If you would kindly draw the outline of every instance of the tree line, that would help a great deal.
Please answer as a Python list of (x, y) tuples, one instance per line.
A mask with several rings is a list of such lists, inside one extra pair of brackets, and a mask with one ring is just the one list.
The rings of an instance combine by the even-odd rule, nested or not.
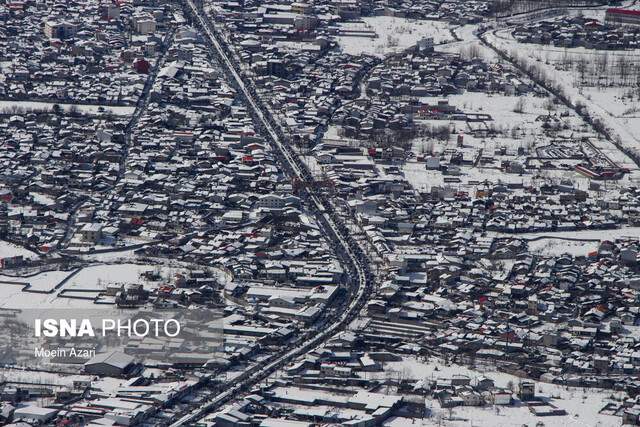
[(526, 13), (549, 8), (572, 7), (582, 6), (589, 7), (598, 6), (607, 4), (607, 1), (595, 0), (495, 0), (493, 8), (495, 16), (502, 16), (514, 14)]

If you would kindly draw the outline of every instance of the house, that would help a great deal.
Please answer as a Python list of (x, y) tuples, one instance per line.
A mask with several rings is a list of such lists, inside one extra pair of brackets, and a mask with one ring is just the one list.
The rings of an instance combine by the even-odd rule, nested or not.
[(512, 393), (507, 390), (496, 389), (491, 391), (491, 397), (493, 404), (498, 405), (510, 405), (512, 401)]
[(80, 231), (81, 238), (86, 242), (91, 242), (89, 243), (95, 244), (99, 242), (102, 237), (102, 233), (103, 225), (98, 223), (88, 223), (83, 225)]
[(77, 25), (68, 21), (48, 20), (44, 23), (43, 30), (45, 35), (50, 39), (63, 39), (72, 38), (75, 34), (77, 30)]
[(282, 209), (287, 206), (300, 206), (300, 199), (294, 196), (289, 196), (285, 197), (273, 194), (267, 194), (259, 196), (255, 206), (258, 208), (271, 209), (277, 210)]
[(141, 34), (151, 34), (155, 33), (156, 29), (156, 20), (152, 15), (148, 14), (141, 14), (133, 17), (132, 20), (132, 25), (135, 32)]
[(139, 57), (134, 60), (132, 65), (134, 70), (138, 73), (143, 74), (148, 74), (150, 70), (151, 66), (151, 65), (147, 59)]
[(518, 396), (522, 401), (526, 401), (535, 400), (535, 383), (530, 381), (523, 381), (519, 383)]

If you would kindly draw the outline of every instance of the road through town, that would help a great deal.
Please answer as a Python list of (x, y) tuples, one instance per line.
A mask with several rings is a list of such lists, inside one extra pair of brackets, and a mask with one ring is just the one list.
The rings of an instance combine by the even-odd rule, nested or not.
[[(341, 330), (355, 318), (362, 308), (372, 289), (373, 281), (368, 262), (361, 247), (349, 234), (348, 230), (340, 218), (335, 214), (332, 204), (310, 185), (305, 185), (304, 195), (309, 206), (323, 226), (332, 245), (342, 260), (346, 271), (350, 272), (350, 285), (347, 291), (348, 297), (343, 310), (338, 310), (327, 318), (324, 327), (318, 330), (310, 330), (291, 348), (274, 355), (251, 368), (238, 377), (221, 392), (190, 411), (172, 424), (172, 426), (185, 425), (196, 421), (261, 381), (296, 357), (309, 351), (321, 344)], [(186, 0), (185, 5), (192, 16), (195, 24), (200, 28), (207, 39), (208, 44), (252, 113), (256, 122), (277, 153), (285, 171), (291, 178), (307, 184), (312, 182), (313, 178), (304, 164), (291, 147), (268, 111), (257, 96), (252, 84), (239, 73), (239, 67), (205, 15), (192, 0)]]

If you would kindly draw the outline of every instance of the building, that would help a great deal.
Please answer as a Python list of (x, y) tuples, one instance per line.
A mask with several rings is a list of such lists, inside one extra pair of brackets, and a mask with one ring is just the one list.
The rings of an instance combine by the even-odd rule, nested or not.
[(0, 238), (4, 238), (6, 236), (9, 229), (7, 204), (1, 201), (0, 202)]
[(155, 33), (156, 29), (156, 22), (153, 16), (147, 14), (144, 15), (137, 15), (132, 18), (132, 24), (135, 32), (139, 34), (151, 34)]
[(106, 20), (115, 20), (119, 19), (120, 15), (120, 9), (118, 5), (109, 1), (105, 1), (99, 6), (99, 10), (100, 18)]
[(512, 400), (512, 395), (509, 391), (503, 390), (492, 390), (491, 393), (492, 400), (495, 405), (510, 405)]
[(361, 10), (360, 3), (356, 0), (333, 0), (330, 4), (331, 10), (336, 14), (345, 19), (355, 19), (361, 17)]
[(425, 159), (426, 164), (425, 166), (427, 170), (435, 170), (439, 169), (440, 165), (440, 161), (439, 157), (434, 156), (430, 156)]
[(76, 25), (67, 21), (63, 21), (47, 20), (44, 25), (44, 34), (50, 39), (59, 39), (63, 40), (75, 36), (77, 29)]
[(17, 268), (23, 265), (25, 261), (23, 255), (19, 255), (17, 256), (1, 258), (0, 261), (0, 268), (3, 269)]
[(298, 14), (308, 14), (311, 12), (311, 8), (309, 4), (308, 3), (300, 2), (295, 2), (291, 4), (291, 12)]
[(522, 381), (519, 386), (518, 396), (522, 401), (526, 401), (535, 400), (535, 383), (530, 381)]
[(417, 45), (419, 53), (420, 52), (433, 52), (434, 48), (434, 41), (433, 37), (423, 37), (418, 41)]
[(270, 194), (265, 195), (261, 195), (256, 203), (256, 208), (275, 209), (282, 209), (288, 205), (293, 206), (299, 206), (300, 202), (299, 198), (292, 196), (283, 197), (281, 196)]
[(137, 73), (144, 74), (148, 74), (150, 70), (151, 66), (151, 64), (146, 59), (142, 58), (136, 58), (133, 63), (133, 68)]
[(14, 415), (13, 417), (14, 421), (27, 421), (44, 424), (54, 419), (58, 413), (57, 409), (46, 408), (35, 406), (24, 406), (26, 407), (19, 408), (14, 411)]
[(99, 242), (102, 237), (102, 228), (103, 228), (102, 224), (94, 223), (88, 223), (83, 226), (80, 231), (81, 236), (84, 241), (88, 242), (95, 243)]
[(109, 376), (123, 376), (131, 372), (135, 369), (135, 365), (133, 357), (120, 352), (113, 351), (111, 352), (98, 354), (90, 360), (84, 364), (84, 371), (89, 374)]
[(640, 10), (631, 10), (616, 8), (610, 8), (606, 10), (605, 18), (605, 22), (616, 25), (640, 25)]

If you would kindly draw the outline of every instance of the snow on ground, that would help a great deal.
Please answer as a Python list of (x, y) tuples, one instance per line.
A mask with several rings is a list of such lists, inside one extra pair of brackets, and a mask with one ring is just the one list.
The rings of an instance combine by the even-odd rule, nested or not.
[[(613, 239), (629, 237), (637, 240), (640, 236), (640, 227), (624, 227), (626, 228), (602, 230), (595, 230), (573, 231), (561, 232), (519, 233), (516, 237), (526, 239), (530, 239), (538, 237), (546, 237), (550, 236), (559, 237), (584, 239), (603, 240), (613, 240)], [(497, 233), (500, 235), (514, 237), (514, 235), (502, 233)]]
[[(107, 284), (114, 282), (126, 284), (131, 283), (139, 283), (148, 288), (157, 286), (139, 276), (142, 272), (151, 271), (157, 268), (152, 265), (122, 264), (86, 267), (67, 282), (58, 290), (69, 289), (106, 288)], [(0, 308), (9, 308), (32, 309), (47, 306), (53, 308), (72, 308), (89, 307), (93, 305), (92, 301), (63, 298), (59, 298), (56, 292), (49, 294), (41, 294), (21, 291), (22, 285), (0, 284), (1, 289), (0, 296)], [(49, 271), (31, 277), (19, 278), (0, 275), (0, 280), (30, 283), (33, 290), (50, 291), (61, 281), (72, 273), (71, 271)], [(180, 271), (172, 268), (158, 268), (165, 279)]]
[[(132, 115), (136, 108), (132, 106), (102, 106), (96, 105), (74, 104), (57, 103), (63, 109), (68, 112), (72, 107), (76, 107), (81, 113), (98, 114), (104, 114), (110, 112), (119, 116), (128, 116)], [(55, 102), (22, 101), (14, 101), (0, 101), (0, 110), (10, 109), (15, 108), (27, 110), (50, 111), (56, 103)]]
[(489, 62), (498, 60), (498, 55), (492, 50), (483, 45), (479, 40), (475, 34), (478, 28), (477, 25), (466, 25), (461, 27), (457, 27), (453, 30), (460, 41), (448, 43), (440, 46), (436, 46), (436, 50), (456, 54), (460, 54), (465, 55), (473, 50), (477, 53), (479, 58)]
[(331, 140), (342, 139), (343, 137), (339, 135), (339, 128), (338, 126), (334, 124), (330, 124), (327, 128), (326, 132), (324, 133), (323, 138), (326, 139)]
[(112, 262), (125, 261), (129, 260), (130, 261), (135, 260), (137, 256), (135, 253), (135, 249), (129, 249), (125, 250), (115, 250), (110, 252), (87, 254), (83, 254), (81, 258), (92, 263), (94, 261), (108, 263)]
[[(0, 275), (0, 281), (9, 281), (30, 283), (31, 287), (30, 289), (42, 291), (48, 291), (52, 289), (61, 281), (72, 273), (72, 271), (51, 271), (47, 272), (44, 272), (31, 277), (19, 278)], [(0, 286), (6, 287), (11, 286), (12, 288), (21, 289), (21, 285), (11, 285), (1, 284)]]
[[(612, 240), (629, 237), (634, 239), (638, 239), (640, 235), (640, 227), (625, 228), (610, 230), (591, 230), (567, 232), (558, 232), (526, 233), (515, 235), (509, 235), (502, 233), (496, 233), (501, 237), (515, 237), (529, 240), (543, 236), (553, 236), (528, 242), (529, 250), (534, 253), (540, 253), (546, 255), (559, 256), (566, 253), (576, 256), (586, 256), (591, 252), (597, 249), (601, 240)], [(563, 238), (590, 239), (593, 241), (577, 241), (565, 240)]]
[[(0, 308), (15, 309), (39, 309), (44, 306), (54, 309), (79, 308), (94, 307), (99, 310), (111, 310), (113, 306), (105, 305), (96, 306), (92, 301), (69, 298), (57, 297), (60, 291), (65, 290), (67, 295), (95, 297), (98, 293), (80, 293), (74, 291), (91, 289), (96, 290), (104, 290), (109, 283), (132, 284), (142, 284), (145, 289), (151, 290), (163, 284), (173, 283), (177, 274), (186, 274), (186, 266), (179, 263), (172, 265), (123, 263), (125, 264), (114, 264), (96, 265), (85, 267), (55, 292), (48, 294), (43, 294), (28, 292), (22, 292), (23, 285), (0, 284)], [(51, 290), (62, 280), (70, 275), (73, 271), (49, 271), (25, 278), (0, 275), (0, 281), (21, 282), (31, 283), (31, 289), (45, 291)], [(213, 274), (220, 283), (225, 284), (232, 280), (231, 275), (221, 269), (213, 268)], [(146, 272), (158, 272), (162, 278), (158, 281), (151, 281), (140, 275)]]
[[(546, 255), (558, 256), (567, 253), (576, 256), (586, 256), (591, 252), (597, 249), (601, 240), (613, 240), (621, 238), (627, 238), (638, 239), (640, 236), (640, 227), (629, 227), (613, 230), (593, 230), (551, 233), (520, 234), (516, 237), (522, 237), (528, 239), (539, 236), (557, 236), (557, 238), (546, 238), (529, 242), (529, 251), (537, 253), (542, 253)], [(568, 240), (563, 240), (562, 237), (567, 237), (577, 239), (592, 239), (595, 241), (587, 242), (579, 242)]]
[[(52, 373), (40, 371), (30, 371), (13, 368), (3, 368), (0, 377), (3, 381), (14, 382), (20, 382), (42, 384), (65, 386), (72, 387), (74, 381), (84, 380), (85, 381), (90, 380), (94, 377), (87, 375), (61, 375), (58, 373)], [(121, 381), (114, 379), (112, 380)]]
[[(22, 287), (14, 285), (0, 284), (0, 308), (9, 309), (36, 310), (42, 310), (42, 307), (47, 307), (48, 310), (55, 309), (69, 309), (76, 310), (80, 308), (84, 308), (94, 306), (91, 301), (63, 298), (58, 298), (56, 293), (45, 294), (22, 292)], [(52, 286), (49, 281), (45, 286)]]
[[(536, 118), (549, 114), (550, 98), (531, 95), (518, 97), (478, 92), (466, 92), (459, 95), (451, 95), (446, 98), (450, 104), (467, 113), (479, 113), (490, 114), (493, 120), (486, 122), (487, 125), (500, 131), (502, 135), (495, 137), (474, 137), (468, 125), (460, 121), (424, 121), (423, 125), (436, 127), (449, 126), (452, 132), (464, 135), (465, 151), (475, 156), (481, 148), (485, 154), (491, 154), (498, 160), (516, 160), (514, 151), (521, 147), (531, 149), (550, 144), (552, 139), (544, 134)], [(627, 174), (620, 182), (610, 182), (602, 184), (610, 189), (617, 186), (634, 185), (640, 178), (636, 165), (610, 142), (598, 139), (575, 113), (563, 106), (553, 104), (551, 113), (560, 119), (564, 127), (568, 129), (557, 134), (575, 140), (582, 136), (590, 137), (590, 141), (605, 155), (622, 167), (626, 167), (632, 170), (631, 174)], [(503, 173), (496, 168), (498, 162), (488, 167), (462, 168), (461, 187), (468, 180), (482, 181), (487, 178), (494, 183), (498, 178), (505, 183), (523, 183), (527, 185), (535, 185), (535, 179), (549, 179), (554, 180), (569, 179), (578, 189), (585, 190), (589, 189), (589, 180), (572, 169), (543, 170), (522, 175)], [(442, 185), (444, 177), (438, 172), (425, 172), (423, 164), (407, 164), (405, 171), (406, 176), (416, 189), (427, 189), (432, 185)], [(432, 144), (436, 154), (442, 153), (446, 149), (456, 149), (456, 138), (452, 137), (446, 142), (426, 141), (426, 144)], [(422, 102), (434, 104), (442, 98), (430, 97), (421, 97)], [(503, 157), (495, 155), (496, 149), (505, 147), (510, 154)], [(414, 151), (420, 153), (422, 141), (418, 138), (414, 143)], [(519, 101), (522, 112), (514, 112)], [(572, 129), (580, 129), (579, 133)]]
[[(450, 105), (454, 106), (466, 113), (477, 113), (490, 115), (492, 120), (485, 122), (490, 126), (503, 133), (499, 137), (475, 138), (472, 134), (468, 124), (463, 121), (447, 121), (439, 120), (425, 121), (425, 124), (433, 126), (444, 126), (449, 125), (452, 131), (464, 135), (466, 145), (476, 148), (491, 149), (498, 145), (513, 149), (533, 143), (537, 140), (545, 138), (540, 123), (537, 118), (549, 113), (545, 106), (549, 102), (549, 98), (529, 94), (521, 96), (511, 96), (481, 92), (467, 91), (462, 94), (450, 95), (446, 98)], [(435, 97), (421, 97), (419, 101), (430, 104), (435, 104), (443, 98)], [(578, 117), (566, 117), (561, 120), (569, 124), (577, 123)], [(451, 137), (447, 148), (455, 148), (456, 139)], [(558, 108), (554, 113), (559, 115), (564, 109)], [(523, 111), (516, 112), (519, 106)]]
[(566, 253), (576, 256), (585, 256), (590, 252), (597, 249), (599, 243), (595, 242), (581, 242), (556, 239), (550, 238), (552, 239), (543, 239), (528, 243), (529, 249), (531, 253), (539, 253), (550, 256), (560, 256)]
[(458, 407), (453, 409), (452, 414), (455, 420), (446, 420), (448, 410), (437, 410), (444, 418), (442, 426), (460, 427), (464, 426), (485, 427), (495, 427), (536, 426), (538, 422), (542, 422), (544, 427), (618, 427), (622, 424), (620, 417), (598, 414), (597, 410), (601, 409), (603, 400), (607, 395), (592, 394), (588, 393), (584, 395), (580, 392), (575, 392), (576, 395), (565, 400), (553, 400), (552, 403), (567, 411), (568, 415), (560, 416), (551, 416), (537, 417), (530, 412), (529, 408), (525, 405), (516, 408), (510, 407)]
[[(502, 174), (499, 170), (486, 168), (466, 167), (462, 175), (458, 176), (461, 180), (461, 184), (447, 184), (454, 187), (467, 190), (472, 189), (479, 189), (483, 184), (468, 184), (469, 181), (477, 181), (481, 183), (485, 180), (495, 182), (496, 175), (499, 175), (503, 183), (521, 183), (530, 181), (530, 177), (525, 177), (514, 174)], [(403, 169), (405, 177), (412, 186), (414, 188), (421, 191), (429, 191), (432, 186), (440, 186), (445, 185), (444, 178), (450, 177), (437, 170), (425, 170), (425, 163), (419, 162), (407, 162)]]
[[(599, 410), (605, 406), (613, 392), (604, 390), (565, 387), (546, 383), (536, 382), (536, 394), (548, 398), (550, 403), (567, 411), (568, 415), (560, 416), (536, 417), (529, 410), (527, 406), (521, 403), (511, 406), (501, 406), (497, 411), (495, 406), (479, 407), (457, 407), (452, 409), (450, 417), (456, 420), (449, 420), (449, 409), (441, 409), (437, 401), (426, 400), (433, 403), (432, 409), (433, 417), (421, 425), (436, 425), (435, 420), (440, 420), (443, 426), (509, 427), (526, 425), (534, 426), (541, 421), (545, 427), (585, 426), (594, 426), (605, 427), (622, 425), (619, 417), (598, 414)], [(507, 388), (511, 381), (516, 388), (521, 379), (512, 375), (496, 371), (492, 368), (471, 370), (463, 366), (452, 364), (448, 366), (437, 360), (423, 361), (412, 358), (406, 358), (402, 361), (385, 363), (385, 369), (391, 369), (410, 379), (422, 379), (451, 378), (455, 375), (465, 375), (471, 378), (472, 382), (483, 374), (492, 379), (497, 387)]]
[[(421, 190), (428, 190), (433, 186), (445, 186), (445, 178), (459, 179), (459, 183), (450, 183), (446, 185), (465, 191), (474, 191), (482, 187), (485, 180), (495, 183), (500, 182), (507, 184), (521, 184), (525, 186), (536, 186), (545, 181), (559, 182), (564, 179), (570, 180), (577, 189), (585, 190), (589, 189), (589, 180), (572, 169), (525, 170), (523, 174), (506, 172), (501, 169), (501, 161), (517, 161), (522, 159), (517, 153), (520, 147), (532, 152), (535, 148), (551, 144), (551, 140), (533, 129), (536, 113), (527, 113), (521, 114), (506, 111), (495, 114), (496, 121), (487, 122), (487, 124), (502, 129), (502, 134), (495, 137), (477, 137), (469, 133), (464, 122), (424, 121), (424, 125), (437, 127), (449, 125), (453, 132), (463, 135), (464, 143), (462, 150), (467, 158), (475, 159), (482, 149), (483, 154), (494, 159), (492, 163), (461, 167), (460, 175), (443, 175), (439, 170), (426, 170), (425, 162), (409, 161), (403, 166), (404, 175), (414, 188)], [(437, 141), (419, 137), (413, 141), (413, 151), (418, 155), (424, 154), (428, 156), (430, 152), (439, 157), (447, 150), (458, 150), (456, 136), (452, 134), (447, 141)], [(470, 112), (489, 111), (488, 106), (481, 109), (476, 105), (474, 109), (464, 110)], [(607, 183), (609, 189), (619, 184)], [(509, 97), (497, 97), (497, 99), (509, 99)], [(504, 154), (500, 154), (502, 149), (506, 150)], [(487, 97), (488, 102), (493, 98)]]
[[(545, 70), (551, 81), (561, 85), (564, 91), (574, 104), (578, 102), (584, 104), (594, 116), (603, 120), (607, 127), (613, 130), (614, 135), (619, 136), (624, 146), (640, 148), (640, 114), (624, 114), (640, 107), (640, 100), (622, 100), (621, 96), (631, 88), (609, 87), (578, 87), (579, 76), (575, 70), (564, 70), (558, 65), (567, 57), (575, 59), (585, 58), (589, 64), (596, 60), (604, 52), (582, 48), (564, 49), (546, 45), (528, 44), (519, 43), (511, 37), (510, 30), (502, 30), (494, 34), (490, 32), (486, 34), (487, 39), (502, 50), (508, 53), (517, 52), (521, 58), (527, 57), (530, 64), (535, 64)], [(621, 55), (635, 62), (640, 61), (640, 50), (633, 51), (607, 52), (610, 63), (616, 62), (616, 57)], [(626, 167), (636, 168), (630, 160), (625, 157), (622, 163)]]
[(138, 283), (143, 284), (146, 289), (155, 288), (159, 282), (151, 282), (141, 276), (144, 272), (158, 271), (166, 283), (168, 279), (181, 271), (172, 268), (158, 267), (151, 265), (125, 264), (115, 264), (113, 265), (105, 265), (86, 267), (65, 284), (64, 289), (106, 289), (106, 286), (111, 283), (134, 284)]
[(378, 37), (356, 36), (341, 36), (335, 37), (345, 53), (355, 55), (368, 54), (382, 57), (391, 53), (399, 52), (414, 45), (423, 37), (433, 37), (436, 44), (453, 40), (448, 28), (448, 23), (436, 21), (424, 21), (388, 16), (363, 17), (361, 22), (340, 23), (340, 30), (345, 31), (374, 31)]
[[(450, 104), (455, 106), (468, 113), (481, 113), (491, 115), (496, 124), (501, 125), (512, 125), (517, 124), (521, 126), (527, 123), (530, 128), (538, 130), (541, 123), (534, 121), (537, 117), (548, 113), (544, 106), (549, 98), (537, 96), (530, 94), (519, 96), (510, 96), (492, 93), (467, 91), (462, 94), (449, 95), (447, 98)], [(442, 99), (441, 97), (420, 97), (421, 102), (433, 104)], [(513, 111), (518, 103), (522, 103), (523, 109), (521, 113)]]
[(36, 254), (24, 248), (9, 242), (4, 241), (0, 241), (0, 259), (5, 258), (17, 256), (22, 256), (26, 259), (31, 259), (38, 258)]

